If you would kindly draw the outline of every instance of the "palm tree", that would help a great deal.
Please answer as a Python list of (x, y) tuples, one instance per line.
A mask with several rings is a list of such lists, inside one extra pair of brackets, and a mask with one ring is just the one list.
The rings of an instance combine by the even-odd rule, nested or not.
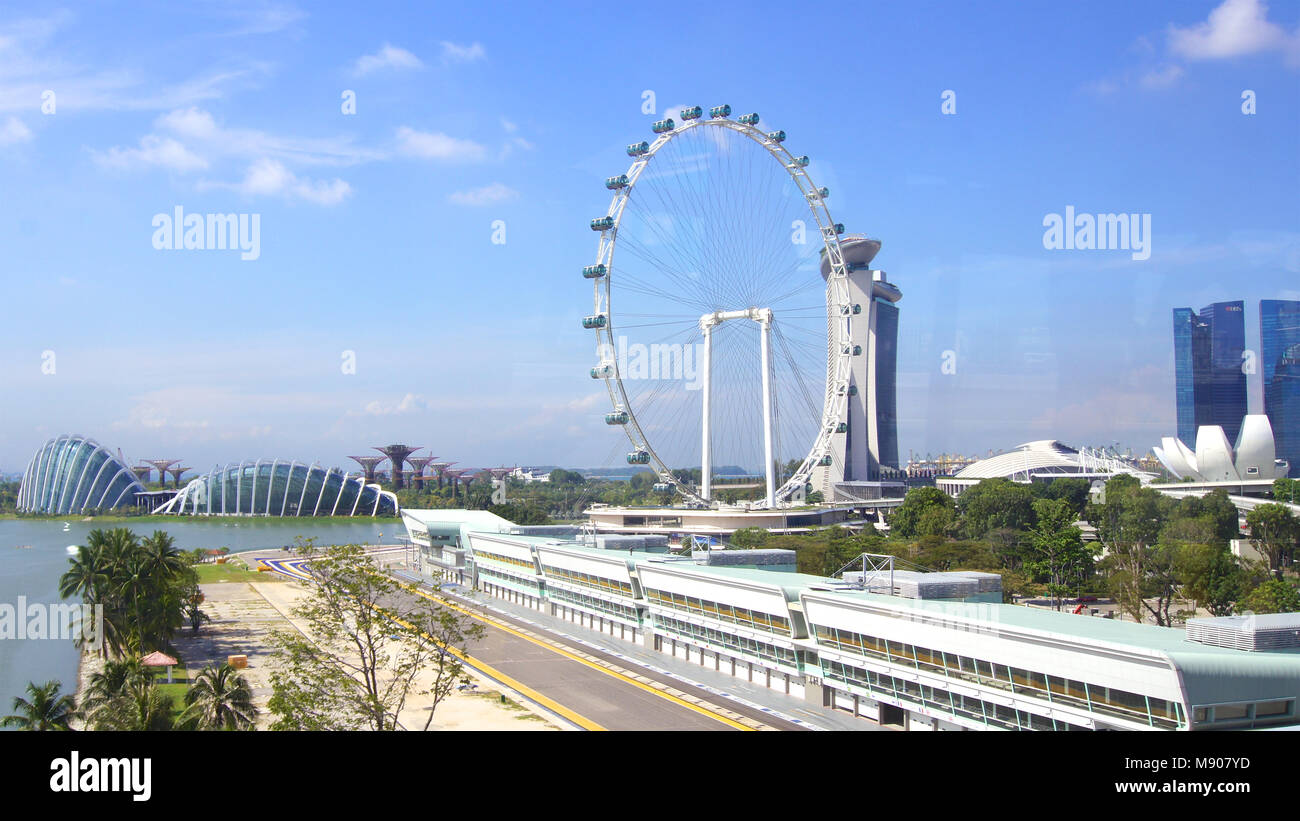
[(189, 564), (180, 550), (176, 548), (174, 538), (164, 531), (157, 530), (141, 543), (141, 553), (145, 557), (150, 573), (166, 579), (176, 578), (183, 574)]
[(102, 670), (91, 675), (83, 708), (89, 725), (97, 730), (171, 730), (172, 699), (159, 691), (154, 683), (154, 670), (143, 666), (137, 656), (106, 662)]
[(200, 672), (186, 694), (187, 707), (181, 717), (182, 722), (191, 722), (195, 729), (206, 730), (246, 730), (252, 728), (259, 712), (252, 702), (252, 691), (246, 679), (227, 663), (220, 666), (210, 665)]
[(71, 566), (61, 577), (59, 583), (59, 593), (63, 598), (81, 597), (86, 604), (94, 604), (99, 600), (100, 594), (108, 580), (108, 575), (104, 566), (102, 549), (96, 546), (87, 545), (79, 547), (75, 558), (70, 560)]
[(6, 716), (0, 720), (0, 726), (32, 731), (70, 731), (69, 721), (76, 716), (75, 701), (72, 696), (59, 694), (61, 686), (60, 682), (52, 680), (40, 685), (30, 682), (25, 690), (31, 698), (30, 701), (21, 697), (15, 697), (13, 701), (14, 714)]

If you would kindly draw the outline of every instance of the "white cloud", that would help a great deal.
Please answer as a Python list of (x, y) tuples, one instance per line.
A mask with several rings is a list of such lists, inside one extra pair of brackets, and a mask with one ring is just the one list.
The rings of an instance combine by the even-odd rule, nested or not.
[(142, 137), (138, 148), (124, 148), (114, 147), (104, 152), (92, 151), (92, 156), (101, 166), (122, 169), (130, 169), (151, 166), (166, 168), (181, 173), (207, 168), (208, 164), (207, 160), (186, 148), (183, 144), (170, 137), (161, 137), (152, 134)]
[[(378, 400), (371, 401), (363, 407), (362, 415), (383, 416), (408, 413), (428, 409), (430, 406), (427, 400), (421, 395), (408, 393), (396, 403), (385, 403)], [(354, 415), (352, 411), (348, 415)]]
[(480, 43), (476, 42), (466, 46), (462, 46), (448, 41), (441, 41), (443, 63), (466, 63), (485, 59), (486, 55), (485, 49)]
[(315, 138), (277, 135), (254, 129), (227, 128), (217, 123), (210, 113), (195, 106), (172, 111), (159, 117), (154, 124), (156, 128), (202, 143), (210, 153), (235, 156), (245, 160), (269, 156), (298, 163), (335, 166), (356, 164), (385, 158), (384, 152), (355, 145), (351, 137)]
[(376, 54), (363, 56), (356, 61), (353, 71), (355, 75), (360, 76), (384, 69), (405, 70), (422, 69), (424, 65), (420, 59), (407, 50), (385, 43)]
[(16, 117), (10, 115), (0, 126), (0, 145), (8, 145), (31, 140), (32, 134), (28, 127)]
[(189, 137), (208, 138), (217, 135), (217, 127), (211, 114), (196, 107), (191, 107), (187, 109), (178, 109), (159, 117), (155, 124), (180, 135)]
[(1183, 75), (1184, 71), (1182, 67), (1174, 64), (1170, 64), (1163, 67), (1146, 72), (1139, 80), (1141, 87), (1148, 89), (1160, 89), (1167, 88), (1175, 84)]
[(264, 157), (251, 165), (242, 181), (237, 183), (206, 182), (200, 184), (200, 188), (225, 188), (250, 196), (280, 196), (324, 206), (339, 205), (352, 191), (350, 185), (342, 179), (318, 180), (297, 176), (278, 161)]
[(74, 17), (70, 12), (62, 11), (45, 18), (30, 18), (0, 23), (0, 112), (30, 111), (47, 89), (56, 91), (58, 110), (140, 110), (169, 109), (226, 96), (232, 86), (253, 84), (271, 71), (266, 62), (245, 61), (244, 65), (209, 70), (202, 74), (178, 81), (165, 77), (148, 75), (128, 64), (95, 70), (79, 63), (76, 46), (56, 43)]
[(1183, 28), (1171, 25), (1169, 31), (1170, 48), (1175, 53), (1193, 60), (1228, 58), (1276, 50), (1286, 51), (1294, 56), (1300, 47), (1300, 32), (1290, 34), (1282, 27), (1267, 20), (1268, 7), (1262, 0), (1226, 0), (1211, 12), (1206, 22)]
[(465, 191), (456, 192), (449, 195), (448, 200), (454, 204), (469, 206), (486, 206), (514, 200), (520, 196), (518, 192), (501, 183), (493, 183), (482, 187)]
[(224, 36), (239, 36), (276, 33), (307, 17), (306, 13), (293, 5), (273, 4), (250, 8), (228, 8), (223, 5), (219, 10), (238, 20), (242, 25)]
[(487, 154), (485, 147), (470, 140), (455, 138), (439, 132), (421, 132), (402, 125), (397, 131), (396, 135), (399, 151), (404, 154), (425, 159), (431, 159), (461, 161), (478, 161), (484, 159)]

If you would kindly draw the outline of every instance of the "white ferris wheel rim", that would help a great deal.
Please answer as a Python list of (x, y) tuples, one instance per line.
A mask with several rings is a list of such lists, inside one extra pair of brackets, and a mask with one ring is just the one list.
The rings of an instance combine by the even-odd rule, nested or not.
[[(827, 338), (826, 383), (821, 422), (811, 448), (797, 469), (775, 492), (777, 506), (787, 503), (797, 490), (804, 488), (818, 463), (831, 453), (831, 438), (847, 404), (851, 355), (851, 311), (844, 310), (849, 304), (847, 271), (837, 231), (824, 198), (805, 169), (780, 140), (774, 140), (757, 127), (717, 115), (692, 118), (658, 135), (645, 152), (633, 157), (625, 185), (617, 189), (605, 216), (614, 218), (611, 228), (601, 230), (596, 265), (604, 265), (606, 274), (594, 280), (594, 315), (606, 317), (605, 325), (596, 328), (597, 351), (614, 349), (614, 324), (611, 295), (617, 237), (625, 209), (638, 180), (658, 152), (672, 140), (696, 128), (724, 128), (738, 133), (765, 149), (784, 168), (800, 192), (818, 228), (826, 256), (830, 261), (826, 296), (828, 329), (834, 328), (836, 339)], [(615, 357), (613, 361), (600, 361), (600, 366), (613, 371), (603, 376), (614, 411), (626, 411), (629, 420), (622, 426), (635, 451), (648, 453), (647, 467), (689, 501), (705, 506), (718, 503), (704, 498), (688, 484), (678, 480), (645, 435), (629, 398)], [(761, 500), (750, 507), (766, 507)]]

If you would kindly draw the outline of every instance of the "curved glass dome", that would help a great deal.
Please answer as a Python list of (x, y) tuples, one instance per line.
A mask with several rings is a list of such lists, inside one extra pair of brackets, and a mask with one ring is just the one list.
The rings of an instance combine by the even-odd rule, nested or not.
[(190, 481), (176, 497), (154, 512), (184, 515), (340, 516), (395, 516), (398, 511), (396, 496), (374, 484), (366, 484), (360, 475), (345, 474), (336, 468), (324, 469), (314, 464), (310, 466), (295, 462), (259, 460), (227, 465)]
[(78, 435), (63, 435), (47, 441), (31, 460), (24, 474), (17, 501), (17, 509), (22, 512), (54, 514), (79, 513), (108, 510), (131, 505), (137, 494), (146, 490), (133, 473), (120, 459), (94, 440)]

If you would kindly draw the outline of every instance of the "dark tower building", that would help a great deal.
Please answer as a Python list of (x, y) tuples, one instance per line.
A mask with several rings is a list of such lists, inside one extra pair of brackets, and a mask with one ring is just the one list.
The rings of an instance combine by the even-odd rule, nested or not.
[(365, 483), (370, 484), (375, 482), (375, 467), (386, 459), (381, 456), (350, 456), (350, 458), (358, 462), (363, 468), (365, 472)]
[(1190, 308), (1173, 309), (1173, 318), (1175, 349), (1175, 378), (1178, 439), (1194, 447), (1198, 428), (1208, 425), (1220, 425), (1231, 444), (1236, 441), (1247, 410), (1247, 385), (1244, 364), (1245, 339), (1244, 302), (1236, 301), (1210, 304), (1195, 315)]
[(1260, 370), (1263, 384), (1265, 411), (1273, 431), (1278, 458), (1286, 459), (1290, 463), (1289, 477), (1300, 478), (1300, 300), (1260, 300), (1260, 321), (1262, 366)]
[(376, 447), (375, 449), (389, 458), (391, 465), (392, 485), (393, 489), (401, 489), (405, 486), (404, 481), (404, 464), (411, 453), (418, 451), (422, 447), (412, 447), (400, 444), (394, 444), (382, 448)]

